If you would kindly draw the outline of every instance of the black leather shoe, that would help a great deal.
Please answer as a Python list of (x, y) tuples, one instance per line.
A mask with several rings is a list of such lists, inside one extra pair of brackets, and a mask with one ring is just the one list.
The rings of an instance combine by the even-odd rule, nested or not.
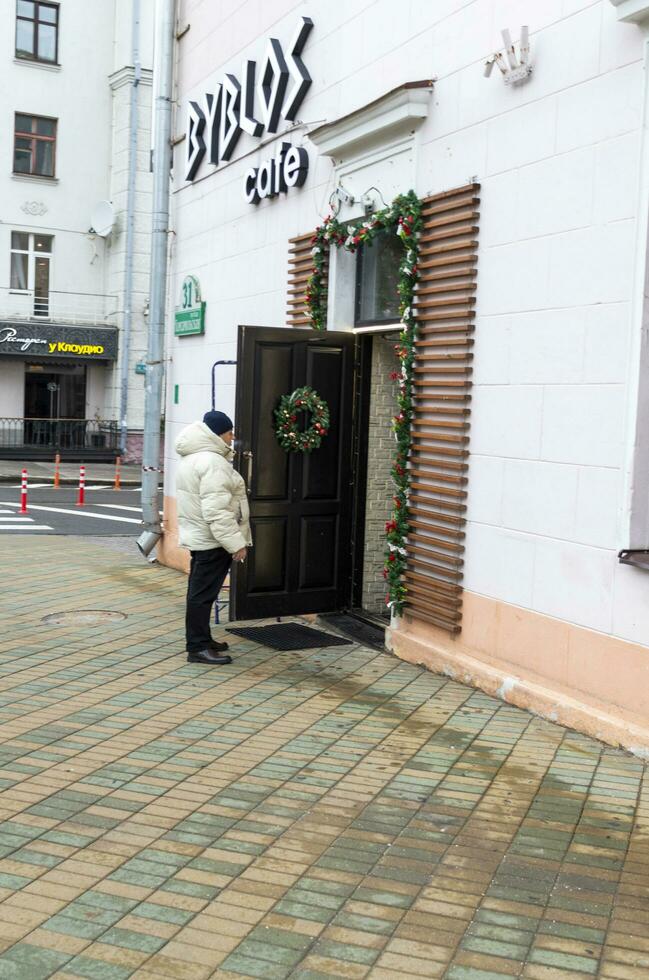
[(232, 663), (232, 658), (227, 655), (220, 655), (209, 649), (205, 649), (197, 652), (189, 652), (187, 658), (187, 663), (200, 663), (210, 665), (226, 665)]
[(215, 640), (211, 640), (211, 641), (208, 645), (208, 649), (214, 652), (222, 653), (229, 649), (228, 642), (219, 642)]

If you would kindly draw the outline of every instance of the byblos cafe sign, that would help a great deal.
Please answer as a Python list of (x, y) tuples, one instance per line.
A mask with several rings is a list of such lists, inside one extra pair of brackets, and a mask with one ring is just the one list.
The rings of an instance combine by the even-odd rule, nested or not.
[[(189, 101), (186, 137), (186, 181), (194, 180), (204, 159), (215, 166), (230, 160), (243, 131), (259, 140), (265, 133), (276, 134), (282, 121), (294, 124), (299, 109), (312, 82), (301, 55), (313, 25), (312, 19), (302, 16), (285, 54), (279, 40), (270, 38), (259, 76), (257, 62), (249, 60), (244, 62), (240, 79), (228, 72), (215, 87), (213, 92), (205, 93), (201, 102)], [(263, 198), (269, 198), (304, 184), (308, 170), (308, 155), (305, 149), (282, 141), (273, 156), (259, 166), (248, 170), (244, 179), (244, 198), (250, 203), (257, 204)]]

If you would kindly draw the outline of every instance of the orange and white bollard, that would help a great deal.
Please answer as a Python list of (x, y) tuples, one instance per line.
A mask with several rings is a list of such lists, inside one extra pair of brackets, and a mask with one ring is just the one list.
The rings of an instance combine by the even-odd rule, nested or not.
[(60, 484), (60, 455), (58, 452), (55, 457), (54, 485), (53, 483), (54, 488), (59, 488)]
[(121, 457), (117, 456), (115, 463), (116, 467), (115, 471), (114, 490), (121, 490)]
[(75, 506), (84, 506), (85, 502), (85, 465), (80, 465), (80, 471), (78, 493), (78, 498)]
[(28, 477), (27, 470), (23, 468), (21, 476), (21, 506), (19, 512), (20, 514), (24, 514), (28, 513), (27, 506), (27, 479)]

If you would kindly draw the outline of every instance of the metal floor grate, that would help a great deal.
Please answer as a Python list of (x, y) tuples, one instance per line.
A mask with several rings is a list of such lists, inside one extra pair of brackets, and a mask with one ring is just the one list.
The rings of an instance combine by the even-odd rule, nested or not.
[(321, 648), (346, 645), (351, 645), (354, 641), (316, 629), (295, 623), (285, 623), (262, 626), (250, 627), (227, 627), (228, 632), (276, 650), (299, 650)]

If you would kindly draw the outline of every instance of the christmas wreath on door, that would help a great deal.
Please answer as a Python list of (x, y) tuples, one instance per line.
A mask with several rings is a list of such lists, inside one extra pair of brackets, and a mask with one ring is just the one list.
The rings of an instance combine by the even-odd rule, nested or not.
[[(327, 404), (314, 389), (307, 386), (296, 389), (290, 394), (283, 395), (275, 412), (275, 433), (280, 446), (287, 452), (296, 452), (309, 453), (319, 448), (324, 437), (328, 434), (330, 423), (330, 414)], [(312, 420), (306, 429), (301, 431), (298, 424), (300, 413), (309, 412)]]

